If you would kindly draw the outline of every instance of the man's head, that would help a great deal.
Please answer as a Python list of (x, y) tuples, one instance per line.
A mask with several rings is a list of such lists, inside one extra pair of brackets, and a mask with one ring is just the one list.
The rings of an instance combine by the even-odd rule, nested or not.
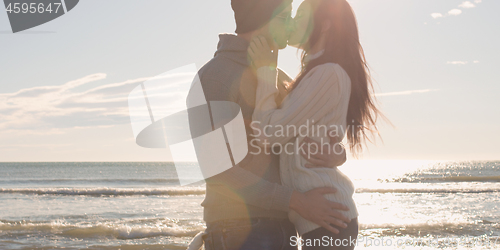
[(240, 35), (248, 34), (257, 35), (264, 35), (272, 45), (273, 39), (278, 45), (279, 49), (286, 48), (288, 37), (288, 27), (291, 20), (292, 0), (232, 0), (231, 4), (235, 14), (236, 26), (236, 33)]

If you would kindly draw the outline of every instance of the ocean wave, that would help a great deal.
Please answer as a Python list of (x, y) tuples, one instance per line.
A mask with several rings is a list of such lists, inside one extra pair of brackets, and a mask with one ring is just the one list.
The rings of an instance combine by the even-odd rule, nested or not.
[[(4, 236), (23, 234), (42, 235), (56, 235), (64, 237), (85, 239), (92, 238), (100, 238), (104, 237), (108, 238), (124, 240), (131, 239), (140, 239), (166, 236), (171, 237), (193, 237), (199, 232), (205, 229), (201, 223), (187, 224), (183, 226), (173, 223), (162, 223), (165, 222), (157, 218), (155, 223), (133, 223), (125, 221), (111, 222), (77, 223), (68, 223), (64, 221), (41, 222), (31, 221), (0, 221), (0, 229), (4, 234)], [(412, 224), (395, 224), (391, 223), (373, 224), (365, 224), (361, 222), (359, 225), (360, 231), (360, 236), (392, 236), (396, 237), (407, 236), (424, 236), (428, 235), (455, 236), (467, 235), (478, 236), (487, 233), (494, 233), (496, 236), (500, 231), (500, 222), (481, 220), (468, 222), (464, 221), (458, 222), (424, 222)]]
[[(31, 250), (35, 249), (40, 250), (56, 250), (60, 249), (69, 250), (77, 250), (81, 249), (92, 250), (142, 250), (146, 249), (151, 250), (166, 250), (164, 249), (173, 250), (186, 250), (187, 246), (175, 243), (167, 244), (140, 244), (132, 244), (110, 245), (91, 245), (87, 244), (84, 248), (69, 247), (51, 246), (40, 246), (39, 244), (31, 246), (21, 248), (16, 246), (16, 249), (21, 250)], [(20, 243), (13, 241), (9, 242), (17, 245)]]
[(14, 234), (18, 232), (23, 232), (24, 234), (28, 232), (32, 233), (51, 234), (68, 237), (84, 238), (105, 237), (120, 239), (135, 239), (157, 237), (161, 236), (184, 237), (191, 237), (195, 235), (200, 231), (205, 229), (201, 226), (186, 228), (174, 225), (166, 225), (162, 223), (152, 224), (136, 224), (104, 222), (104, 223), (97, 222), (92, 224), (74, 224), (60, 221), (48, 222), (40, 222), (24, 221), (14, 222), (4, 221), (0, 223), (0, 230), (7, 234)]
[(496, 234), (500, 233), (500, 220), (499, 222), (484, 220), (479, 220), (477, 221), (472, 221), (468, 222), (464, 221), (458, 222), (425, 222), (410, 224), (395, 224), (391, 223), (375, 224), (366, 224), (360, 223), (359, 227), (360, 229), (360, 234), (365, 236), (372, 235), (397, 236), (418, 236), (435, 235), (458, 236), (468, 235), (477, 236), (485, 234), (491, 234), (493, 231)]
[(475, 188), (471, 189), (463, 188), (357, 188), (355, 193), (487, 193), (500, 192), (500, 188)]
[(81, 178), (61, 178), (57, 179), (8, 179), (0, 180), (0, 183), (4, 182), (11, 183), (48, 183), (61, 182), (82, 183), (80, 182), (87, 183), (100, 183), (104, 182), (115, 183), (179, 183), (179, 180), (175, 178), (146, 178), (142, 179), (136, 178), (116, 178), (118, 179), (112, 178), (93, 178), (89, 179)]
[(435, 177), (421, 177), (415, 176), (417, 177), (406, 177), (393, 179), (381, 180), (379, 181), (388, 182), (413, 183), (428, 183), (451, 182), (500, 182), (500, 176), (457, 176)]
[(181, 249), (183, 250), (187, 248), (187, 246), (173, 243), (171, 244), (148, 244), (146, 245), (142, 244), (130, 245), (132, 244), (127, 244), (115, 246), (104, 246), (98, 245), (94, 246), (90, 246), (86, 249), (91, 250), (142, 250), (146, 249), (151, 250), (163, 250), (167, 249), (172, 250)]
[(57, 195), (80, 196), (93, 196), (97, 197), (104, 196), (132, 196), (136, 195), (153, 196), (176, 196), (197, 195), (201, 195), (205, 194), (205, 189), (197, 188), (183, 188), (157, 189), (145, 188), (141, 189), (123, 188), (10, 188), (0, 188), (0, 194), (16, 194), (39, 195)]
[[(171, 188), (167, 189), (145, 188), (65, 188), (0, 188), (0, 194), (14, 194), (37, 195), (51, 195), (74, 196), (89, 196), (93, 197), (112, 196), (177, 196), (200, 195), (205, 195), (205, 188)], [(433, 188), (427, 187), (425, 188), (357, 188), (355, 193), (487, 193), (500, 192), (500, 188), (492, 188), (480, 187), (471, 189), (469, 188)]]

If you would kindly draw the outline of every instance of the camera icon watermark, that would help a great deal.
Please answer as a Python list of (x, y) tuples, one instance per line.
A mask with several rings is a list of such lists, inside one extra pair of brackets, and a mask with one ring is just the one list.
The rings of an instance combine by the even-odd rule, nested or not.
[[(137, 145), (148, 148), (169, 148), (173, 159), (179, 180), (181, 185), (186, 185), (201, 181), (221, 173), (233, 167), (245, 158), (248, 152), (247, 136), (241, 109), (237, 103), (226, 101), (207, 101), (204, 94), (202, 85), (198, 75), (196, 66), (192, 64), (160, 74), (146, 81), (132, 90), (128, 97), (129, 110), (132, 128)], [(197, 164), (185, 164), (186, 159), (192, 159)]]
[(78, 4), (79, 0), (4, 0), (4, 4), (13, 33), (29, 29), (51, 21), (65, 14), (74, 8)]

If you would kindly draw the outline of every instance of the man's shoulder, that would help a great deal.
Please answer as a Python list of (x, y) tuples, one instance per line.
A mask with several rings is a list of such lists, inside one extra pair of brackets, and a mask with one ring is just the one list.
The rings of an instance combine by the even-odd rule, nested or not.
[(235, 88), (239, 86), (233, 86), (238, 84), (243, 80), (249, 78), (248, 72), (250, 68), (247, 66), (239, 64), (225, 57), (218, 56), (213, 58), (200, 68), (198, 75), (203, 85), (222, 85), (229, 88)]
[(237, 94), (237, 84), (241, 79), (241, 74), (237, 72), (242, 69), (236, 65), (231, 61), (222, 57), (214, 57), (199, 69), (198, 76), (205, 93), (207, 100), (232, 100), (236, 98)]
[(229, 79), (233, 77), (235, 72), (239, 68), (232, 62), (228, 59), (223, 57), (214, 57), (199, 69), (198, 74), (201, 81), (206, 80), (207, 82), (211, 82), (214, 80), (222, 84), (228, 81), (223, 81)]

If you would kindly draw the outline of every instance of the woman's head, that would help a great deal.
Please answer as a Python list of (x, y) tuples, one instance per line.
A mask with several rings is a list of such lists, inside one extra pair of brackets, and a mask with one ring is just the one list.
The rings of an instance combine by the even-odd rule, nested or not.
[[(293, 89), (300, 83), (301, 79), (313, 68), (318, 65), (331, 62), (339, 64), (348, 74), (351, 80), (351, 90), (347, 118), (347, 139), (352, 152), (355, 156), (360, 153), (365, 142), (371, 140), (370, 136), (377, 133), (376, 123), (377, 117), (381, 115), (375, 104), (373, 94), (373, 88), (369, 70), (359, 38), (357, 23), (355, 15), (347, 0), (305, 0), (298, 10), (295, 19), (295, 30), (289, 38), (289, 44), (299, 48), (303, 49), (302, 72), (292, 84)], [(304, 58), (308, 53), (324, 50), (320, 57), (306, 62)]]
[(301, 48), (307, 41), (312, 31), (312, 27), (313, 27), (312, 23), (313, 11), (312, 6), (308, 1), (304, 1), (299, 7), (293, 20), (292, 31), (289, 36), (288, 41), (288, 45), (298, 48)]
[(295, 16), (293, 26), (293, 30), (290, 35), (288, 45), (303, 49), (306, 53), (313, 49), (320, 50), (324, 48), (323, 40), (331, 45), (341, 46), (347, 43), (359, 42), (357, 23), (354, 13), (349, 3), (345, 0), (305, 0), (299, 7)]

